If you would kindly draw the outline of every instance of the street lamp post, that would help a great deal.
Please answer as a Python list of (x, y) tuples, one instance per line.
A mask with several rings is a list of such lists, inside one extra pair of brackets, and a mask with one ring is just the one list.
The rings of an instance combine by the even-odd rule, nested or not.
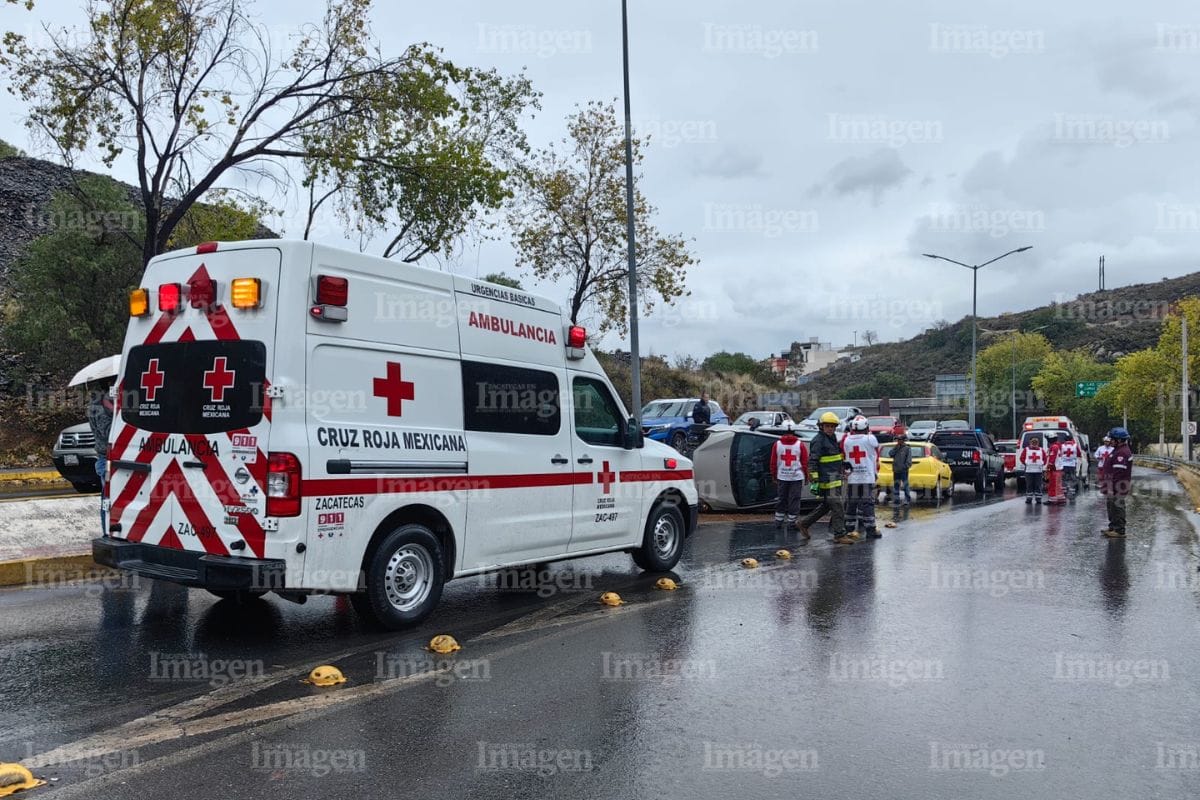
[(979, 269), (996, 262), (1010, 255), (1031, 250), (1032, 246), (1026, 246), (1008, 252), (981, 264), (973, 265), (967, 264), (935, 254), (925, 253), (925, 257), (949, 262), (972, 270), (973, 276), (972, 303), (972, 339), (971, 372), (969, 408), (969, 424), (973, 430), (976, 426), (977, 378), (976, 368), (977, 342), (977, 274)]
[(622, 24), (625, 142), (627, 237), (629, 324), (630, 338), (632, 411), (640, 426), (642, 418), (639, 333), (638, 328), (638, 291), (636, 266), (635, 224), (634, 213), (635, 207), (634, 196), (631, 111), (629, 79), (629, 57), (627, 0), (622, 0)]

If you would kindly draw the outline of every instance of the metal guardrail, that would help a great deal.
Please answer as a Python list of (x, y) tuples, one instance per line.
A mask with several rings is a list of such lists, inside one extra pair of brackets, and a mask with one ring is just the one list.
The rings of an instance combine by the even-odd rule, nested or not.
[(1200, 472), (1200, 462), (1185, 460), (1171, 457), (1148, 454), (1134, 454), (1134, 460), (1135, 464), (1139, 462), (1145, 465), (1155, 465), (1167, 467), (1173, 469), (1180, 468), (1184, 468)]

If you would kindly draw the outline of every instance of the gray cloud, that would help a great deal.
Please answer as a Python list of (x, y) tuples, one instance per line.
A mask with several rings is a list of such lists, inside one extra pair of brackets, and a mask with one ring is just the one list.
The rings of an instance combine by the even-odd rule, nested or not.
[(761, 153), (750, 152), (726, 146), (713, 156), (698, 160), (693, 171), (696, 176), (711, 177), (727, 180), (761, 176), (763, 157)]
[(866, 156), (846, 158), (834, 165), (827, 173), (822, 181), (813, 187), (813, 194), (820, 194), (828, 190), (839, 197), (861, 193), (870, 194), (874, 204), (878, 205), (884, 192), (903, 185), (912, 172), (904, 163), (896, 149), (890, 148), (881, 148)]

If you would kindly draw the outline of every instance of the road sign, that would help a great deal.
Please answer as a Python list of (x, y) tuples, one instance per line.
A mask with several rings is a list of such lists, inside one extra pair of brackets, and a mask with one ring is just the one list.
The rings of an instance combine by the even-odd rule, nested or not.
[(1082, 381), (1076, 383), (1076, 396), (1080, 398), (1088, 398), (1095, 397), (1100, 389), (1110, 381)]
[(1197, 421), (1187, 421), (1187, 435), (1193, 437), (1197, 435)]

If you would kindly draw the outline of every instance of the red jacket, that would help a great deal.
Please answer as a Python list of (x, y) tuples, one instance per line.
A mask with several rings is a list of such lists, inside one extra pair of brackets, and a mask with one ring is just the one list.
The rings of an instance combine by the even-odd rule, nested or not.
[(1133, 454), (1127, 443), (1123, 443), (1116, 446), (1104, 461), (1098, 472), (1099, 483), (1102, 493), (1106, 495), (1127, 496), (1131, 493), (1132, 481), (1132, 468)]
[[(791, 446), (796, 444), (799, 440), (794, 434), (786, 433), (773, 445), (770, 460), (772, 478), (778, 479), (779, 451), (779, 444)], [(804, 443), (800, 441), (800, 476), (808, 475), (808, 449)]]

